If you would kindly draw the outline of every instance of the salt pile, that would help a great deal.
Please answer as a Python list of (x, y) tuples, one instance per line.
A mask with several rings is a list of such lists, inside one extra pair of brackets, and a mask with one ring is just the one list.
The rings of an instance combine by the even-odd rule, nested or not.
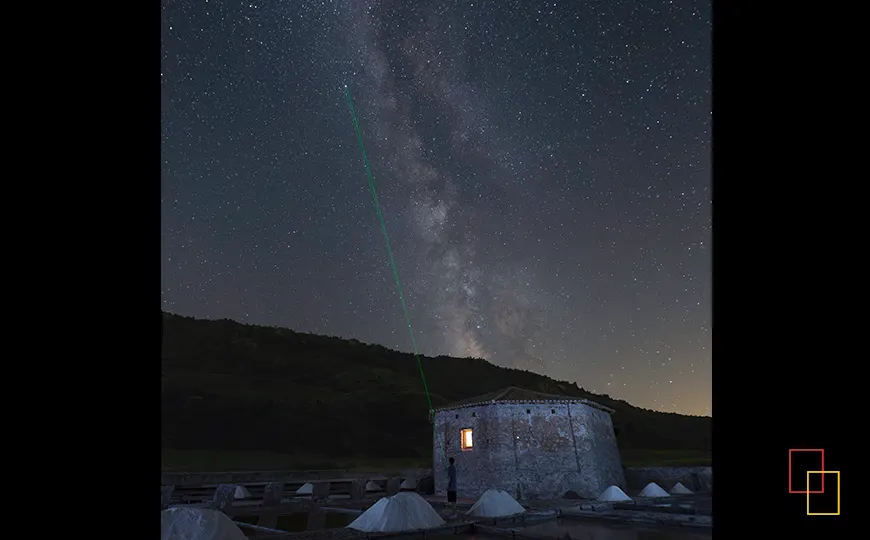
[(223, 513), (219, 511), (200, 508), (176, 507), (161, 512), (161, 540), (247, 540), (242, 530)]
[(242, 485), (236, 485), (234, 492), (234, 499), (241, 499), (250, 498), (251, 496), (250, 492)]
[(381, 491), (381, 487), (375, 482), (373, 481), (369, 481), (365, 484), (365, 488), (366, 492), (374, 492)]
[(684, 486), (682, 483), (678, 482), (670, 491), (671, 494), (692, 494), (693, 492)]
[(418, 494), (413, 492), (400, 492), (399, 494), (389, 497), (383, 497), (346, 527), (348, 528), (365, 532), (393, 532), (410, 531), (433, 528), (443, 525), (445, 522), (429, 503)]
[(511, 516), (526, 512), (526, 510), (509, 494), (503, 490), (490, 489), (486, 491), (468, 512), (468, 515), (477, 517), (494, 518)]
[(407, 478), (401, 483), (400, 488), (402, 490), (415, 490), (417, 486), (417, 483), (415, 479), (411, 478)]
[(654, 482), (650, 482), (650, 483), (646, 485), (644, 489), (640, 492), (639, 496), (644, 497), (656, 498), (663, 497), (668, 497), (669, 495), (664, 489)]
[(313, 495), (313, 491), (314, 487), (312, 483), (306, 483), (295, 491), (296, 495)]
[(608, 502), (630, 501), (632, 499), (622, 491), (618, 486), (612, 485), (605, 490), (598, 498), (599, 501)]

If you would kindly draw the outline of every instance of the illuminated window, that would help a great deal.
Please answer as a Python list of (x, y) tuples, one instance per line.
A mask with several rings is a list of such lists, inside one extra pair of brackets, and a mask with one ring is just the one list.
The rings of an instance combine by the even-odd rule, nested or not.
[(473, 446), (472, 429), (462, 429), (461, 432), (461, 449), (464, 451), (471, 450)]

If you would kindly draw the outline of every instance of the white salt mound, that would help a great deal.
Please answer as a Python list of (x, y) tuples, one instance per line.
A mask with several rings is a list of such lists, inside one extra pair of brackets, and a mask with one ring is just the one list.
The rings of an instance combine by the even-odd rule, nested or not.
[(468, 515), (476, 517), (495, 518), (512, 516), (523, 513), (526, 511), (510, 494), (503, 490), (490, 489), (483, 494), (468, 511)]
[(298, 495), (313, 495), (313, 491), (314, 487), (313, 484), (309, 483), (306, 483), (298, 489), (294, 492)]
[(366, 492), (372, 492), (381, 491), (380, 487), (376, 482), (372, 481), (368, 481), (365, 486), (365, 487)]
[(413, 492), (400, 492), (399, 494), (389, 497), (384, 497), (379, 500), (355, 520), (346, 527), (348, 528), (365, 532), (393, 532), (410, 531), (433, 528), (443, 525), (445, 522), (429, 503), (418, 494)]
[(693, 492), (684, 486), (682, 483), (678, 482), (670, 491), (671, 494), (692, 494)]
[(605, 490), (599, 497), (598, 500), (604, 502), (612, 502), (629, 501), (632, 499), (622, 491), (618, 486), (612, 485)]
[(161, 516), (161, 540), (246, 540), (246, 537), (240, 528), (235, 524), (223, 512), (199, 508), (177, 507), (162, 511)]
[(656, 498), (661, 497), (668, 497), (669, 495), (664, 489), (654, 482), (650, 482), (650, 483), (646, 485), (644, 489), (640, 492), (639, 496), (644, 497)]
[(234, 499), (243, 499), (251, 497), (250, 492), (242, 485), (236, 485), (234, 493)]
[(407, 490), (412, 490), (416, 489), (417, 485), (417, 484), (416, 480), (412, 478), (408, 478), (403, 481), (400, 486), (400, 489)]

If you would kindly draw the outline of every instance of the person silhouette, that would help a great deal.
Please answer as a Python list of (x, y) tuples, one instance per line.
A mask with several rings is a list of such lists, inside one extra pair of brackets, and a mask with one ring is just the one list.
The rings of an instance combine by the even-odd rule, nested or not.
[(447, 501), (453, 511), (452, 518), (457, 516), (456, 504), (457, 502), (457, 479), (456, 474), (455, 461), (453, 457), (449, 457), (449, 465), (447, 470), (448, 474)]

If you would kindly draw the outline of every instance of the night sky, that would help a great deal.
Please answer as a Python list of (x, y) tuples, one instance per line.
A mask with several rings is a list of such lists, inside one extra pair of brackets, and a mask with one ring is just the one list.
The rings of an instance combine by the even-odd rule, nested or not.
[(496, 364), (536, 371), (649, 409), (711, 415), (711, 4), (692, 0), (578, 1), (270, 1), (162, 0), (162, 286), (164, 311), (202, 318), (221, 318), (357, 339), (405, 351), (413, 350), (343, 90), (346, 83), (352, 94), (418, 347), (422, 354), (483, 357)]

